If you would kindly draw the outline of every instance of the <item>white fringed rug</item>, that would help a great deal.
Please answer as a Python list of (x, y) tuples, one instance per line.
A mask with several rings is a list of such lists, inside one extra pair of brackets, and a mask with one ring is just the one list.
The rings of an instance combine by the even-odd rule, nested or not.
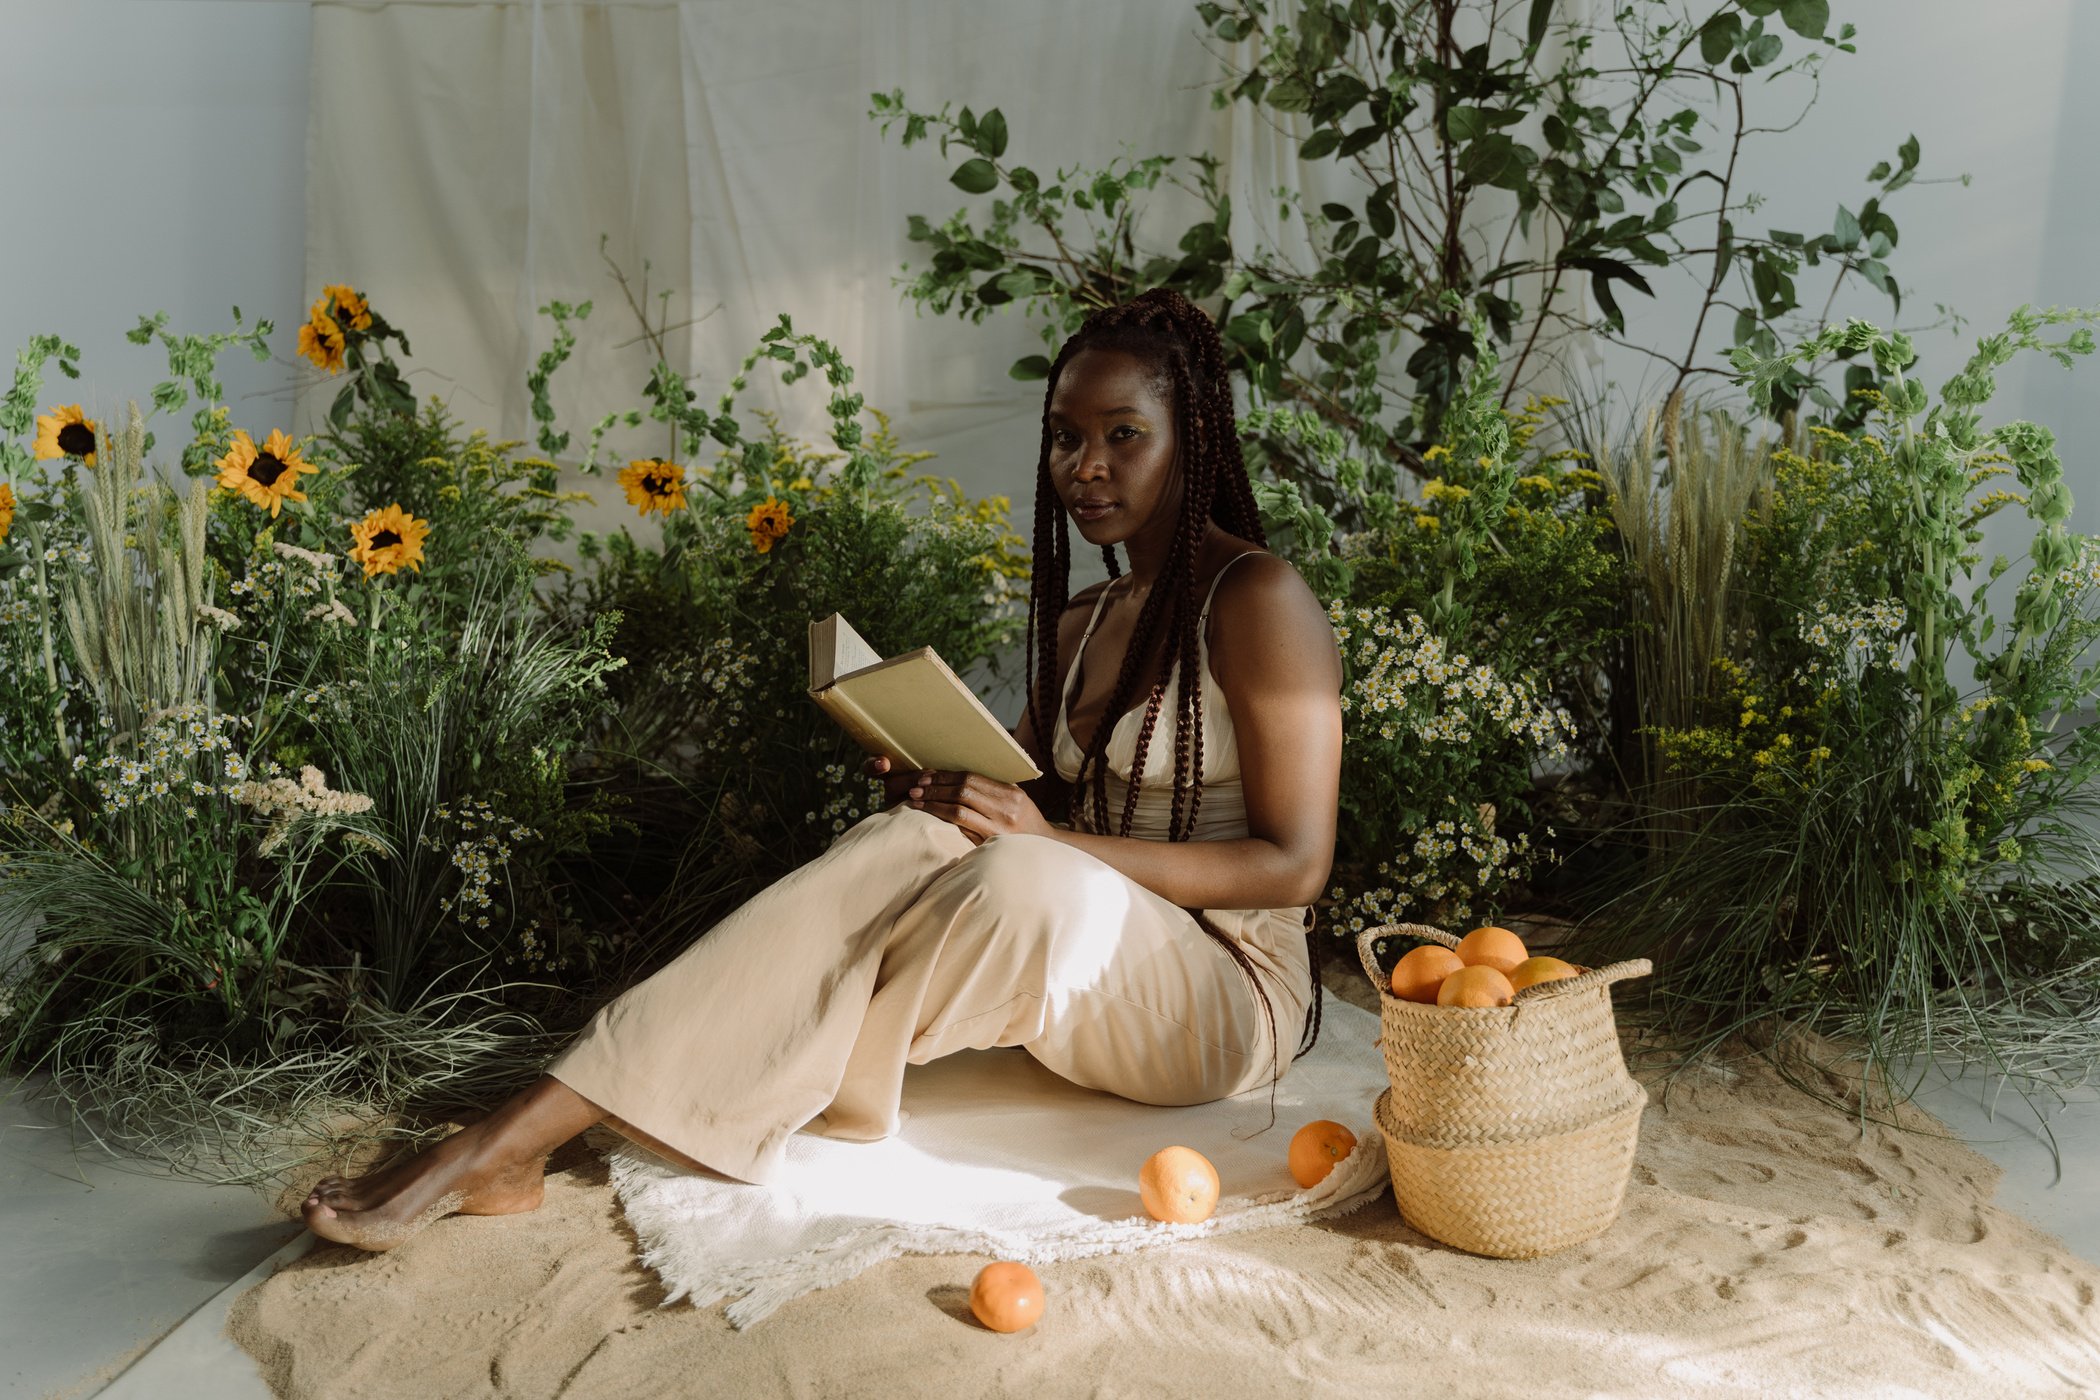
[[(906, 1118), (898, 1134), (878, 1142), (849, 1142), (802, 1131), (789, 1140), (784, 1178), (766, 1187), (690, 1172), (602, 1128), (591, 1131), (607, 1151), (613, 1185), (641, 1245), (641, 1262), (659, 1275), (670, 1303), (684, 1297), (702, 1308), (727, 1298), (730, 1323), (747, 1328), (804, 1293), (847, 1281), (878, 1262), (903, 1254), (968, 1253), (1038, 1263), (1129, 1251), (1345, 1213), (1373, 1200), (1389, 1181), (1386, 1154), (1371, 1115), (1385, 1083), (1376, 1016), (1329, 996), (1318, 1043), (1276, 1086), (1274, 1127), (1270, 1127), (1268, 1088), (1209, 1104), (1176, 1108), (1150, 1106), (1072, 1085), (1017, 1048), (962, 1052), (907, 1071), (902, 1100)], [(1213, 1217), (1196, 1225), (1169, 1225), (1144, 1215), (1137, 1191), (1138, 1168), (1152, 1152), (1174, 1143), (1198, 1149), (1217, 1167), (1224, 1192)], [(1286, 1170), (1287, 1145), (1300, 1125), (1322, 1117), (1344, 1123), (1357, 1135), (1358, 1148), (1316, 1187), (1300, 1191)]]

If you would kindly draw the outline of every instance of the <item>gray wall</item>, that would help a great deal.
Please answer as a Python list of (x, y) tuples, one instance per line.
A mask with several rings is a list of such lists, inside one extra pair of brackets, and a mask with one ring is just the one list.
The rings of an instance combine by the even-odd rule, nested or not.
[(230, 307), (277, 320), (276, 363), (259, 364), (242, 351), (221, 362), (237, 421), (259, 435), (290, 409), (295, 327), (309, 298), (302, 285), (308, 10), (302, 0), (0, 0), (0, 187), (6, 190), (0, 239), (0, 373), (12, 374), (14, 356), (33, 333), (57, 332), (83, 350), (82, 380), (66, 381), (53, 368), (40, 406), (80, 401), (94, 414), (121, 413), (127, 396), (146, 402), (153, 384), (165, 377), (165, 352), (123, 339), (140, 314), (166, 310), (170, 329), (198, 334), (231, 327)]

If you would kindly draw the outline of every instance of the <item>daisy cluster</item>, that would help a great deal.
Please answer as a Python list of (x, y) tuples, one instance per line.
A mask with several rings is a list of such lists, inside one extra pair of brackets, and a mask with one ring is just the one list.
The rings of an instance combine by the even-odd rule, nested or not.
[(758, 656), (748, 645), (725, 636), (711, 640), (701, 654), (698, 681), (704, 700), (712, 702), (712, 712), (718, 726), (725, 731), (740, 731), (737, 751), (746, 755), (754, 751), (757, 740), (747, 727), (746, 698), (754, 688)]
[[(472, 910), (475, 927), (486, 928), (491, 924), (487, 910), (493, 907), (492, 888), (498, 868), (506, 865), (513, 851), (510, 843), (538, 836), (535, 830), (499, 817), (488, 802), (465, 798), (456, 809), (443, 803), (435, 808), (437, 820), (455, 823), (462, 834), (449, 846), (449, 860), (464, 878), (460, 892), (441, 901), (440, 909), (466, 922)], [(428, 850), (443, 851), (448, 849), (442, 839), (419, 833), (418, 844)]]
[(806, 812), (805, 823), (812, 825), (828, 824), (833, 835), (842, 834), (849, 826), (880, 807), (884, 793), (881, 781), (867, 777), (846, 763), (825, 764), (822, 771), (826, 783), (836, 790), (820, 811)]
[(1511, 879), (1527, 876), (1533, 865), (1528, 833), (1509, 840), (1495, 833), (1493, 808), (1483, 803), (1472, 817), (1448, 817), (1422, 829), (1409, 847), (1375, 867), (1379, 884), (1350, 899), (1339, 885), (1334, 888), (1339, 926), (1352, 936), (1364, 929), (1398, 921), (1410, 912), (1438, 907), (1442, 918), (1463, 921), (1473, 914), (1473, 902)]
[[(200, 705), (189, 705), (162, 712), (149, 721), (133, 755), (109, 754), (94, 762), (94, 783), (107, 811), (137, 807), (155, 799), (179, 795), (185, 802), (184, 816), (196, 816), (195, 799), (216, 794), (232, 797), (251, 775), (246, 761), (234, 746), (232, 731), (247, 722), (242, 717), (210, 712)], [(82, 753), (73, 759), (75, 772), (90, 766), (88, 757)]]
[(1471, 743), (1478, 726), (1496, 728), (1550, 756), (1564, 756), (1575, 729), (1571, 718), (1523, 681), (1503, 679), (1491, 666), (1475, 663), (1464, 653), (1451, 653), (1417, 613), (1409, 611), (1402, 623), (1375, 609), (1348, 607), (1338, 601), (1330, 605), (1329, 616), (1352, 678), (1340, 701), (1346, 716), (1387, 741), (1411, 736), (1428, 742)]
[[(334, 571), (334, 562), (325, 556), (280, 543), (275, 545), (276, 554), (251, 559), (244, 576), (230, 585), (231, 594), (256, 602), (268, 602), (281, 595), (293, 601), (309, 599), (329, 592), (325, 573)], [(301, 566), (296, 568), (287, 563), (287, 557)], [(324, 611), (327, 605), (325, 600), (320, 606)]]
[(1878, 665), (1895, 666), (1900, 647), (1900, 633), (1907, 623), (1907, 614), (1900, 600), (1890, 598), (1863, 604), (1842, 612), (1819, 611), (1814, 620), (1802, 630), (1802, 639), (1822, 653), (1794, 672), (1796, 681), (1820, 675), (1828, 665), (1859, 661), (1862, 670)]

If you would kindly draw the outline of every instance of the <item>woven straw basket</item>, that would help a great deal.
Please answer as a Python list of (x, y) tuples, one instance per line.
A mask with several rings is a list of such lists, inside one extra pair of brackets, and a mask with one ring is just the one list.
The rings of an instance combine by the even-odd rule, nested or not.
[(1652, 971), (1646, 959), (1621, 962), (1522, 990), (1509, 1007), (1451, 1008), (1393, 998), (1372, 949), (1378, 939), (1403, 935), (1455, 947), (1455, 936), (1425, 925), (1396, 924), (1365, 930), (1358, 938), (1360, 960), (1381, 997), (1383, 1051), (1392, 1087), (1376, 1101), (1376, 1119), (1387, 1145), (1396, 1200), (1409, 1223), (1437, 1240), (1469, 1252), (1505, 1258), (1535, 1258), (1595, 1237), (1616, 1219), (1630, 1174), (1646, 1092), (1626, 1072), (1610, 1004), (1610, 984)]

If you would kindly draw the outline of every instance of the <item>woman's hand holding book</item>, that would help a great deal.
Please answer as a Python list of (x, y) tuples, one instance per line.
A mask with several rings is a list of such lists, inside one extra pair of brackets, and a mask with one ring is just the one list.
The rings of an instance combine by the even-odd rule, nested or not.
[(899, 767), (883, 756), (867, 759), (862, 771), (883, 781), (886, 798), (893, 805), (899, 801), (952, 823), (976, 844), (999, 834), (1051, 835), (1052, 827), (1030, 796), (1018, 786), (971, 773), (934, 771)]

